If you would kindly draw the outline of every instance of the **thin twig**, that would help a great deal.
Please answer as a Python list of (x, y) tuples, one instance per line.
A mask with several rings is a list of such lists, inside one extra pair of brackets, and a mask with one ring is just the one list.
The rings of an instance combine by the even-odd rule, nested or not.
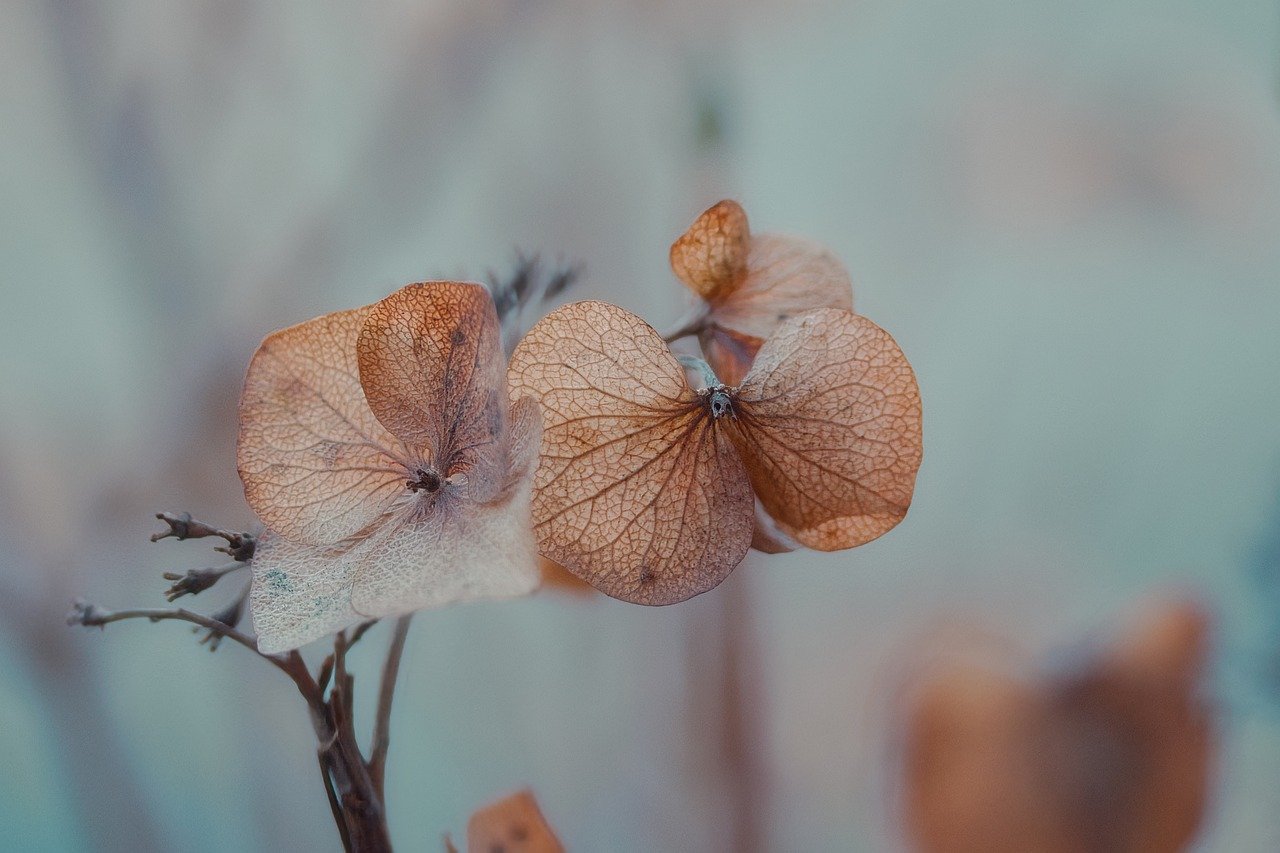
[(412, 616), (408, 614), (397, 618), (382, 673), (378, 703), (368, 766), (370, 775), (376, 790), (382, 796), (386, 759), (389, 747), (391, 708), (398, 676), (398, 672)]
[(109, 623), (133, 619), (146, 619), (152, 622), (170, 620), (185, 621), (207, 629), (214, 635), (235, 641), (297, 680), (297, 672), (290, 656), (263, 653), (259, 650), (254, 639), (225, 623), (213, 618), (181, 608), (169, 610), (163, 609), (136, 609), (112, 611), (78, 599), (67, 619), (67, 624), (91, 627), (103, 627)]

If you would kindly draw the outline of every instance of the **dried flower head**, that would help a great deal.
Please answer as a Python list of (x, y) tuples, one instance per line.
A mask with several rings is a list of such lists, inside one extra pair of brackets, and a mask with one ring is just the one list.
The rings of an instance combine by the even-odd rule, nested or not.
[(787, 319), (760, 349), (753, 368), (736, 387), (720, 383), (702, 362), (707, 386), (693, 389), (681, 364), (652, 327), (619, 307), (599, 302), (579, 302), (553, 312), (536, 325), (514, 351), (508, 373), (513, 400), (531, 395), (541, 403), (545, 425), (535, 485), (534, 524), (541, 551), (610, 596), (637, 603), (656, 605), (678, 602), (715, 587), (743, 558), (753, 538), (757, 497), (782, 532), (809, 547), (828, 551), (869, 542), (897, 524), (908, 510), (921, 457), (920, 402), (916, 380), (904, 355), (886, 331), (850, 311), (823, 309)]
[(672, 271), (704, 302), (683, 328), (698, 335), (704, 354), (721, 381), (733, 386), (743, 380), (761, 346), (784, 321), (811, 310), (826, 308), (853, 310), (852, 282), (841, 262), (822, 246), (801, 238), (775, 234), (751, 235), (745, 210), (735, 201), (723, 200), (702, 213), (670, 249)]
[(456, 282), (431, 282), (407, 286), (372, 306), (327, 315), (267, 336), (250, 364), (241, 401), (237, 460), (248, 503), (267, 528), (257, 546), (250, 606), (263, 651), (290, 649), (363, 618), (379, 617), (467, 599), (525, 594), (538, 585), (536, 554), (529, 532), (529, 489), (540, 429), (538, 408), (531, 400), (508, 405), (498, 322), (491, 297), (481, 285)]

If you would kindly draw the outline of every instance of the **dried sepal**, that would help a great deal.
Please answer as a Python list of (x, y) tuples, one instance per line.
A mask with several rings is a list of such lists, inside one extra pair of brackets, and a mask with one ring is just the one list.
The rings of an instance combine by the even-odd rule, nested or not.
[(240, 401), (237, 464), (249, 505), (267, 527), (294, 541), (311, 544), (332, 544), (357, 533), (385, 512), (404, 489), (405, 448), (383, 428), (368, 407), (359, 379), (355, 343), (372, 306), (323, 316), (271, 334), (262, 343), (250, 363)]
[(683, 235), (674, 242), (669, 253), (670, 264), (676, 275), (704, 300), (713, 301), (731, 292), (746, 274), (748, 241), (750, 237), (746, 213), (736, 201), (723, 200), (701, 214)]
[(531, 791), (526, 789), (497, 801), (475, 812), (467, 823), (467, 848), (470, 853), (493, 853), (498, 850), (507, 853), (561, 853), (564, 849), (540, 809)]
[(786, 321), (767, 342), (737, 392), (736, 416), (727, 427), (741, 453), (755, 493), (780, 530), (807, 547), (827, 551), (854, 547), (880, 536), (900, 522), (909, 508), (922, 455), (921, 404), (914, 373), (894, 338), (869, 320), (846, 310), (823, 309)]
[(750, 543), (752, 502), (743, 466), (731, 445), (715, 429), (702, 397), (688, 386), (683, 370), (657, 333), (647, 323), (618, 307), (599, 302), (583, 302), (564, 307), (541, 320), (516, 348), (508, 371), (512, 396), (534, 396), (542, 406), (544, 425), (540, 464), (535, 479), (534, 525), (541, 552), (611, 596), (636, 603), (656, 605), (679, 602), (716, 586), (742, 559)]

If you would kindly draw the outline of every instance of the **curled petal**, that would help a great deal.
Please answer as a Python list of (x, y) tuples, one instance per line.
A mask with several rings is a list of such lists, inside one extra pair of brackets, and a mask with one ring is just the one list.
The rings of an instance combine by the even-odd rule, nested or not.
[(865, 318), (847, 311), (823, 309), (786, 321), (761, 349), (753, 367), (738, 390), (737, 413), (728, 430), (740, 450), (757, 496), (783, 532), (816, 550), (837, 550), (860, 545), (881, 535), (901, 521), (909, 507), (922, 454), (920, 396), (913, 371), (892, 336)]
[(370, 412), (359, 381), (354, 344), (370, 307), (330, 314), (274, 333), (265, 339), (251, 360), (240, 402), (237, 464), (249, 505), (267, 527), (299, 543), (332, 544), (352, 536), (381, 515), (404, 489), (406, 473), (403, 447)]
[(743, 466), (732, 446), (718, 434), (700, 396), (687, 385), (682, 368), (650, 325), (622, 309), (600, 302), (581, 302), (557, 310), (537, 324), (514, 351), (509, 371), (512, 397), (533, 396), (542, 404), (544, 427), (539, 468), (535, 478), (534, 524), (541, 552), (611, 596), (636, 603), (656, 605), (679, 602), (714, 587), (743, 559), (752, 535), (752, 499)]
[(443, 475), (466, 473), (469, 492), (481, 501), (491, 499), (501, 488), (506, 469), (506, 403), (503, 392), (504, 370), (498, 321), (493, 302), (484, 286), (471, 283), (440, 281), (406, 286), (373, 306), (356, 342), (360, 378), (368, 405), (383, 426)]
[(683, 235), (676, 240), (671, 247), (669, 257), (672, 269), (680, 279), (704, 300), (713, 301), (727, 294), (735, 288), (746, 273), (749, 230), (746, 213), (738, 203), (730, 200), (723, 200), (701, 214)]

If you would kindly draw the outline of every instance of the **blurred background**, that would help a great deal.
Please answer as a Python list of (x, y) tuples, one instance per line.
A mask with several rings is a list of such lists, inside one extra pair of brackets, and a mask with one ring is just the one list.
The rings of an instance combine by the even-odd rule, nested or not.
[[(112, 606), (162, 606), (160, 571), (210, 564), (201, 543), (148, 545), (155, 510), (184, 510), (233, 528), (251, 524), (234, 467), (235, 403), (248, 356), (269, 330), (372, 300), (409, 281), (508, 270), (518, 249), (584, 265), (576, 296), (604, 297), (668, 326), (687, 304), (667, 265), (667, 246), (703, 208), (726, 195), (743, 201), (755, 229), (792, 231), (827, 243), (851, 268), (857, 309), (893, 333), (916, 367), (924, 400), (926, 449), (913, 508), (898, 530), (855, 552), (752, 557), (720, 588), (682, 605), (655, 610), (550, 590), (526, 601), (471, 605), (420, 615), (409, 638), (394, 721), (387, 794), (392, 832), (404, 850), (431, 849), (482, 803), (527, 784), (571, 848), (592, 850), (883, 850), (903, 847), (892, 770), (895, 693), (918, 648), (949, 625), (999, 634), (1034, 652), (1098, 634), (1152, 590), (1193, 590), (1219, 619), (1212, 679), (1224, 734), (1203, 850), (1280, 850), (1280, 188), (1280, 12), (1272, 0), (978, 0), (591, 2), (580, 0), (293, 5), (224, 0), (5, 0), (0, 18), (0, 714), (0, 850), (336, 850), (302, 701), (279, 674), (231, 645), (212, 656), (178, 625), (115, 624), (102, 635), (62, 624), (74, 596)], [(353, 654), (367, 701), (388, 629), (377, 627)], [(191, 603), (209, 611), (232, 592), (221, 587)]]

